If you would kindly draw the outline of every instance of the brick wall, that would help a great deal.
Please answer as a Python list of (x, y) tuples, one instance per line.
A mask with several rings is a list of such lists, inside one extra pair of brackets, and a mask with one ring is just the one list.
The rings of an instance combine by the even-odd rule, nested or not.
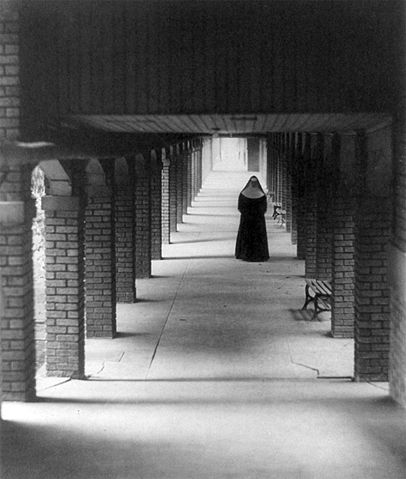
[(84, 376), (84, 331), (85, 327), (84, 314), (84, 208), (77, 197), (43, 197), (42, 204), (45, 214), (46, 242), (46, 365), (47, 375), (80, 378)]
[(110, 188), (101, 186), (96, 186), (89, 191), (86, 212), (86, 233), (85, 237), (86, 245), (85, 251), (86, 255), (86, 325), (88, 337), (114, 337), (116, 333), (116, 319), (115, 248), (115, 224), (114, 215), (115, 211), (114, 198)]

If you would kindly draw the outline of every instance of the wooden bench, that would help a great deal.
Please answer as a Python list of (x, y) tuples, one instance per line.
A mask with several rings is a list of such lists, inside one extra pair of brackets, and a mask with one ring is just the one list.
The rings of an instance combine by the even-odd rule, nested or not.
[(302, 310), (307, 308), (308, 304), (313, 303), (314, 305), (314, 312), (312, 318), (312, 320), (316, 319), (318, 314), (321, 312), (331, 310), (331, 305), (332, 289), (331, 282), (314, 279), (305, 279), (306, 283), (305, 290), (305, 302)]
[(273, 207), (273, 211), (272, 218), (275, 220), (282, 226), (286, 224), (286, 210), (282, 210), (282, 206), (278, 204), (275, 204)]

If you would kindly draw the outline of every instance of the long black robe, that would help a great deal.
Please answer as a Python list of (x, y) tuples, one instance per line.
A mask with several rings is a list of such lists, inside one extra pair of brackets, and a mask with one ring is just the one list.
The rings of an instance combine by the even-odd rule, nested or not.
[(240, 193), (238, 201), (238, 209), (241, 214), (240, 223), (236, 243), (235, 255), (237, 259), (255, 262), (265, 261), (269, 259), (269, 254), (265, 218), (264, 216), (267, 209), (267, 201), (265, 195), (259, 198), (248, 198)]

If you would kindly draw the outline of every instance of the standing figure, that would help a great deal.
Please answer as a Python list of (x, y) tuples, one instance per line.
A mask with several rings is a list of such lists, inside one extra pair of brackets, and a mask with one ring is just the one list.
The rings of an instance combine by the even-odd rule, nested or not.
[(262, 188), (258, 179), (256, 176), (252, 176), (244, 188), (239, 195), (238, 202), (238, 209), (241, 214), (240, 223), (237, 237), (235, 253), (236, 258), (246, 261), (256, 262), (267, 261), (269, 256), (265, 218), (265, 213), (267, 209), (267, 202), (266, 195)]

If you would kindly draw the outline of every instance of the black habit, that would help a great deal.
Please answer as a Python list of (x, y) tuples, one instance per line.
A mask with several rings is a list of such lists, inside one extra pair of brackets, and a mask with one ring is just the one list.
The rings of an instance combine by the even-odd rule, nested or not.
[(240, 193), (238, 201), (238, 209), (241, 214), (240, 223), (237, 237), (235, 255), (237, 259), (254, 262), (267, 261), (269, 258), (269, 254), (265, 218), (264, 216), (267, 209), (267, 200), (265, 195), (258, 198), (249, 198)]

